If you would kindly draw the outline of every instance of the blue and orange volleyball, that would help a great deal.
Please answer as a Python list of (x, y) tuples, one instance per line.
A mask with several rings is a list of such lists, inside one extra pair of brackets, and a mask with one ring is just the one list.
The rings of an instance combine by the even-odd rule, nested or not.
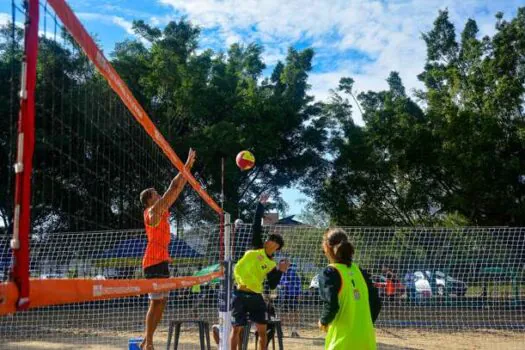
[(239, 152), (236, 158), (236, 163), (239, 168), (244, 171), (248, 170), (254, 167), (255, 163), (255, 158), (253, 154), (249, 151), (244, 150), (244, 151)]

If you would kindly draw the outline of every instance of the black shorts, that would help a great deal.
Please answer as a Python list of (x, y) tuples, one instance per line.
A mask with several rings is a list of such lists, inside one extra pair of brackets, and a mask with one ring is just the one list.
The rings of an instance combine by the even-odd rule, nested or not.
[(237, 326), (242, 326), (246, 325), (248, 320), (249, 320), (257, 324), (267, 324), (268, 318), (267, 306), (261, 294), (236, 290), (233, 294), (232, 303), (232, 325)]
[[(146, 279), (163, 278), (170, 278), (169, 267), (169, 263), (166, 261), (155, 265), (150, 266), (144, 269), (144, 274)], [(154, 300), (168, 299), (170, 293), (169, 291), (165, 292), (149, 293), (149, 299)]]
[(170, 277), (169, 266), (169, 262), (165, 261), (158, 264), (147, 267), (143, 270), (145, 278), (147, 279), (160, 278), (168, 278)]

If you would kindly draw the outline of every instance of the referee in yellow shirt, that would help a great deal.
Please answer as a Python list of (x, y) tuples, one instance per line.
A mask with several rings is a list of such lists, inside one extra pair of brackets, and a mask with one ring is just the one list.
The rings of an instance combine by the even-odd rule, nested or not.
[(263, 283), (267, 277), (270, 289), (275, 289), (279, 283), (282, 273), (286, 272), (290, 265), (290, 261), (282, 260), (277, 264), (273, 259), (274, 254), (282, 248), (284, 244), (282, 236), (275, 233), (270, 234), (263, 244), (261, 221), (264, 211), (264, 206), (268, 199), (268, 195), (262, 195), (258, 204), (252, 229), (252, 250), (247, 250), (244, 255), (237, 263), (234, 269), (234, 277), (236, 285), (232, 300), (232, 317), (231, 350), (237, 350), (243, 328), (247, 323), (248, 319), (255, 323), (260, 339), (260, 349), (266, 350), (267, 344), (266, 330), (268, 318), (267, 306), (263, 298)]

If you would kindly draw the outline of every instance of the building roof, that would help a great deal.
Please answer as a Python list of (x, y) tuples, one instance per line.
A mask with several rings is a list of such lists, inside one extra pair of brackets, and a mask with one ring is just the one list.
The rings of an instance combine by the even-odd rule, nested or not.
[(303, 223), (294, 219), (293, 219), (295, 215), (290, 215), (292, 216), (285, 217), (281, 219), (276, 222), (277, 225), (304, 225)]

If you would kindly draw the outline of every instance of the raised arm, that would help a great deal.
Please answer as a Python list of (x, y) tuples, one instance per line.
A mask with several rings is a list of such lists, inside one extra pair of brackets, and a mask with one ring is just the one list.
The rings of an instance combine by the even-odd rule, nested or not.
[(262, 225), (261, 223), (265, 208), (265, 204), (267, 203), (269, 196), (266, 194), (262, 194), (257, 205), (257, 206), (252, 227), (252, 247), (256, 249), (260, 249), (264, 247), (264, 244), (262, 238)]
[[(169, 187), (161, 198), (152, 206), (149, 214), (150, 216), (150, 221), (152, 226), (156, 226), (159, 222), (163, 213), (167, 211), (174, 203), (177, 199), (182, 191), (187, 181), (187, 180), (180, 172), (171, 182)], [(187, 160), (185, 166), (188, 170), (192, 168), (195, 161), (196, 154), (194, 150), (190, 148)]]

